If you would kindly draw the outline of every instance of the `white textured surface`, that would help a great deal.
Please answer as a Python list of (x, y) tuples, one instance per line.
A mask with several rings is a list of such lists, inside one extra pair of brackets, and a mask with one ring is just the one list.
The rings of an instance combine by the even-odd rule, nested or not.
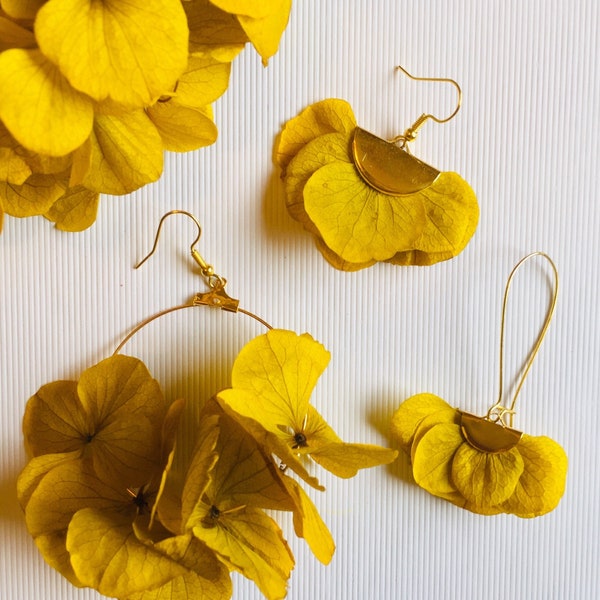
[[(598, 208), (599, 4), (594, 0), (439, 0), (296, 0), (280, 51), (265, 71), (250, 49), (234, 65), (230, 89), (215, 107), (221, 137), (214, 147), (184, 156), (169, 155), (162, 180), (127, 198), (104, 198), (94, 228), (79, 235), (58, 233), (44, 219), (7, 219), (0, 240), (0, 540), (0, 599), (5, 600), (79, 600), (99, 597), (91, 591), (74, 589), (43, 563), (26, 531), (15, 497), (15, 478), (25, 462), (20, 426), (24, 403), (43, 383), (60, 378), (76, 378), (81, 370), (107, 355), (134, 324), (158, 310), (181, 302), (202, 286), (186, 258), (187, 244), (177, 243), (194, 232), (181, 218), (169, 221), (159, 252), (140, 272), (130, 266), (149, 249), (159, 216), (175, 207), (196, 212), (205, 227), (200, 250), (229, 281), (229, 291), (274, 325), (313, 333), (333, 354), (313, 400), (345, 440), (386, 443), (387, 420), (396, 406), (413, 392), (430, 391), (465, 409), (482, 413), (496, 398), (500, 300), (509, 270), (523, 254), (540, 248), (553, 256), (560, 270), (562, 289), (555, 321), (521, 396), (516, 424), (530, 434), (546, 434), (563, 444), (571, 460), (566, 493), (556, 512), (530, 522), (509, 516), (481, 517), (458, 509), (406, 482), (406, 464), (364, 472), (349, 482), (326, 477), (327, 493), (315, 498), (338, 544), (332, 565), (322, 568), (299, 542), (291, 541), (298, 561), (288, 590), (291, 599), (592, 599), (598, 596), (599, 517), (598, 416), (599, 365), (598, 274), (600, 212)], [(444, 85), (416, 84), (391, 71), (399, 62), (415, 74), (456, 77), (464, 89), (464, 105), (456, 118), (446, 125), (426, 124), (412, 151), (438, 168), (460, 172), (473, 186), (481, 202), (481, 224), (467, 251), (451, 262), (424, 269), (380, 265), (356, 274), (339, 273), (327, 265), (302, 229), (287, 216), (281, 199), (282, 189), (271, 160), (273, 139), (283, 123), (310, 102), (335, 95), (350, 101), (362, 126), (386, 137), (401, 131), (425, 110), (445, 114), (454, 98)], [(186, 311), (154, 325), (129, 348), (146, 361), (171, 396), (193, 388), (208, 391), (224, 380), (236, 347), (254, 332), (242, 317), (233, 322)], [(532, 266), (516, 284), (508, 370), (522, 357), (549, 290), (540, 269)], [(259, 598), (257, 588), (235, 576), (235, 599)], [(231, 344), (206, 342), (209, 327)]]

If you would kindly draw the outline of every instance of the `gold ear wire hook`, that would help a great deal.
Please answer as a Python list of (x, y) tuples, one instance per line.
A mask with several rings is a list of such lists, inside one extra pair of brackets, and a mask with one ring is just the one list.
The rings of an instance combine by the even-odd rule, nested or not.
[(162, 216), (158, 226), (153, 246), (149, 254), (134, 266), (135, 270), (140, 267), (153, 255), (156, 250), (161, 231), (163, 224), (167, 217), (176, 214), (182, 214), (190, 218), (196, 225), (198, 229), (198, 233), (190, 247), (190, 252), (192, 257), (199, 266), (202, 274), (211, 290), (224, 287), (226, 280), (215, 274), (213, 266), (206, 262), (195, 247), (202, 235), (202, 229), (200, 223), (194, 215), (186, 211), (176, 209), (168, 212)]
[[(554, 313), (557, 301), (559, 288), (559, 276), (556, 266), (550, 257), (543, 252), (538, 251), (530, 254), (521, 259), (513, 269), (508, 278), (505, 290), (502, 309), (500, 347), (499, 378), (499, 392), (498, 401), (489, 409), (486, 418), (492, 421), (499, 422), (503, 425), (507, 426), (503, 419), (506, 414), (510, 415), (508, 425), (512, 427), (515, 410), (516, 401), (543, 341)], [(516, 273), (523, 264), (536, 256), (540, 256), (547, 260), (553, 270), (554, 282), (551, 300), (544, 323), (523, 368), (522, 374), (511, 403), (508, 408), (501, 405), (504, 393), (504, 366), (505, 332), (506, 315), (510, 288)]]
[(402, 134), (390, 140), (393, 143), (402, 142), (402, 147), (416, 138), (418, 131), (429, 118), (440, 124), (447, 122), (453, 118), (458, 112), (462, 103), (462, 91), (459, 85), (455, 80), (448, 78), (416, 77), (411, 74), (401, 66), (397, 66), (395, 71), (400, 70), (408, 77), (416, 81), (443, 82), (451, 83), (457, 90), (458, 94), (457, 105), (453, 112), (447, 118), (440, 118), (433, 115), (424, 113)]

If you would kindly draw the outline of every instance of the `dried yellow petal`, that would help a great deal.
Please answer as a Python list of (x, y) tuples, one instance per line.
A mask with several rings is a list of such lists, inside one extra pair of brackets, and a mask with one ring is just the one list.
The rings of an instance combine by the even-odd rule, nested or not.
[(39, 50), (10, 49), (0, 53), (0, 88), (4, 91), (0, 95), (0, 119), (18, 142), (27, 148), (36, 152), (53, 156), (60, 156), (70, 152), (82, 144), (90, 134), (93, 120), (92, 102), (88, 97), (74, 89), (57, 68)]
[(463, 496), (468, 501), (479, 507), (494, 507), (507, 500), (513, 493), (523, 471), (524, 462), (516, 446), (509, 450), (496, 453), (481, 452), (465, 442), (457, 450), (452, 460), (452, 480), (456, 488)]
[(82, 231), (92, 225), (96, 219), (97, 212), (99, 201), (99, 194), (87, 189), (82, 186), (75, 186), (67, 190), (51, 207), (44, 216), (55, 223), (56, 228), (60, 230), (73, 232)]
[(46, 175), (33, 173), (22, 185), (13, 185), (0, 180), (0, 204), (6, 213), (15, 217), (25, 217), (45, 214), (58, 199), (63, 195), (66, 184), (54, 175)]
[(186, 572), (170, 580), (160, 587), (130, 595), (126, 600), (189, 600), (193, 599), (212, 600), (229, 600), (232, 593), (232, 585), (228, 570), (222, 562), (217, 559), (215, 554), (196, 538), (191, 535), (181, 535), (163, 540), (155, 544), (153, 549), (157, 552), (166, 556), (186, 568)]
[(276, 145), (275, 160), (284, 173), (289, 163), (306, 144), (320, 136), (330, 133), (350, 133), (356, 128), (356, 121), (351, 107), (346, 101), (339, 99), (327, 99), (308, 106), (297, 116), (286, 123)]
[(13, 48), (34, 48), (36, 44), (35, 38), (32, 32), (0, 14), (0, 52)]
[(417, 430), (423, 419), (439, 411), (455, 411), (452, 407), (442, 399), (434, 394), (426, 393), (423, 393), (412, 396), (401, 403), (399, 407), (392, 416), (391, 425), (391, 436), (398, 441), (405, 451), (409, 451)]
[(146, 110), (149, 117), (160, 135), (164, 149), (177, 152), (186, 152), (210, 145), (217, 140), (217, 128), (212, 119), (212, 111), (210, 106), (200, 109), (180, 105), (174, 100), (167, 100), (158, 102)]
[(188, 48), (188, 29), (184, 11), (179, 0), (131, 0), (125, 3), (118, 0), (49, 0), (38, 12), (35, 24), (36, 39), (43, 53), (58, 66), (73, 87), (99, 101), (109, 98), (126, 106), (141, 107), (151, 105), (164, 93), (173, 89), (178, 78), (186, 67)]
[(372, 260), (387, 260), (398, 252), (411, 249), (422, 233), (425, 223), (425, 210), (420, 196), (423, 192), (398, 198), (383, 194), (366, 185), (352, 164), (336, 162), (323, 166), (312, 175), (304, 187), (304, 205), (307, 213), (319, 231), (325, 243), (336, 253), (345, 260), (356, 263)]
[(11, 17), (22, 20), (34, 19), (39, 8), (43, 5), (46, 0), (0, 0), (0, 7)]
[(567, 457), (562, 447), (553, 440), (545, 436), (531, 436), (523, 434), (517, 446), (524, 463), (524, 469), (512, 495), (502, 505), (503, 509), (520, 517), (530, 518), (542, 515), (553, 510), (558, 504), (564, 492), (568, 462)]
[(203, 108), (215, 101), (225, 92), (228, 86), (231, 68), (231, 63), (219, 61), (210, 55), (201, 54), (189, 56), (187, 68), (178, 81), (174, 97), (179, 105), (197, 108)]
[[(291, 8), (291, 0), (269, 0), (268, 2), (252, 3), (255, 7), (262, 5), (269, 11), (257, 17), (238, 12), (238, 19), (249, 39), (262, 59), (263, 65), (267, 65), (269, 59), (277, 52), (282, 34), (287, 25)], [(238, 3), (226, 2), (218, 1), (222, 3), (233, 4), (237, 7)], [(235, 8), (236, 12), (243, 9)], [(254, 6), (252, 12), (256, 13)], [(216, 4), (217, 0), (211, 0)]]
[(25, 160), (12, 149), (4, 147), (0, 147), (0, 181), (13, 185), (22, 185), (29, 177), (32, 173), (31, 169)]
[(76, 512), (69, 523), (66, 543), (73, 569), (79, 579), (84, 585), (92, 587), (107, 596), (124, 598), (128, 596), (161, 586), (173, 579), (186, 574), (187, 569), (180, 563), (157, 551), (150, 545), (139, 540), (133, 532), (131, 515), (99, 508), (85, 508)]
[[(286, 594), (287, 581), (294, 565), (293, 556), (277, 523), (258, 508), (246, 507), (235, 512), (219, 514), (214, 520), (219, 524), (211, 526), (207, 523), (200, 523), (193, 527), (193, 534), (215, 551), (227, 565), (253, 580), (268, 600), (283, 599)], [(211, 518), (212, 507), (206, 505), (206, 518)]]
[(432, 494), (444, 497), (444, 495), (453, 494), (458, 491), (451, 477), (451, 470), (452, 460), (457, 450), (464, 442), (459, 426), (454, 424), (437, 424), (427, 431), (417, 443), (413, 443), (413, 473), (416, 483)]
[(189, 50), (191, 54), (207, 55), (219, 61), (230, 62), (241, 52), (249, 39), (235, 16), (220, 9), (207, 0), (194, 0), (182, 3), (187, 16), (190, 39)]
[(119, 115), (111, 115), (97, 114), (91, 136), (85, 144), (74, 153), (71, 186), (82, 185), (90, 190), (102, 193), (125, 194), (159, 178), (163, 168), (163, 150), (161, 137), (148, 115), (142, 109)]
[(330, 532), (317, 510), (315, 506), (309, 497), (295, 480), (287, 476), (283, 476), (282, 479), (296, 505), (294, 512), (294, 527), (296, 535), (305, 539), (316, 558), (324, 564), (329, 564), (333, 556), (335, 549), (335, 544)]

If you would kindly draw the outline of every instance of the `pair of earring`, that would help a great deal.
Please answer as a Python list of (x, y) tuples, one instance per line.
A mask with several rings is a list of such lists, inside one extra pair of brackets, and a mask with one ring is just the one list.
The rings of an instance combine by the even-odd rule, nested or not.
[(282, 171), (287, 207), (291, 216), (303, 224), (315, 237), (317, 247), (333, 266), (341, 270), (355, 271), (383, 261), (399, 265), (429, 265), (452, 258), (464, 249), (476, 230), (479, 217), (479, 208), (475, 194), (467, 182), (456, 173), (442, 172), (413, 156), (408, 146), (416, 137), (418, 131), (429, 119), (444, 124), (456, 115), (461, 105), (462, 93), (460, 86), (453, 79), (415, 77), (401, 67), (396, 67), (410, 78), (419, 81), (447, 82), (455, 86), (458, 96), (456, 108), (447, 118), (439, 118), (431, 114), (423, 114), (404, 133), (387, 141), (359, 127), (349, 104), (339, 99), (324, 100), (310, 106), (285, 125), (276, 144), (275, 160)]
[[(274, 328), (257, 315), (245, 309), (225, 291), (226, 282), (195, 248), (201, 236), (201, 225), (189, 212), (173, 211), (162, 217), (151, 253), (135, 267), (139, 267), (155, 252), (163, 222), (171, 214), (183, 214), (195, 221), (199, 233), (189, 249), (208, 288), (188, 302), (165, 310), (139, 324), (127, 334), (112, 356), (85, 370), (77, 381), (56, 381), (42, 386), (26, 405), (23, 427), (26, 448), (31, 458), (18, 479), (18, 495), (28, 528), (45, 560), (75, 585), (91, 587), (107, 596), (133, 600), (168, 597), (174, 600), (193, 598), (229, 599), (232, 595), (231, 569), (253, 580), (267, 599), (283, 598), (295, 560), (276, 520), (265, 510), (292, 512), (295, 533), (304, 539), (318, 560), (329, 564), (335, 549), (333, 538), (301, 482), (319, 491), (324, 489), (310, 468), (316, 464), (341, 478), (352, 478), (358, 470), (392, 462), (399, 452), (375, 445), (344, 443), (310, 402), (312, 391), (330, 359), (329, 352), (310, 335)], [(230, 388), (214, 391), (213, 397), (187, 399), (201, 405), (193, 441), (177, 432), (185, 404), (183, 400), (168, 401), (141, 360), (119, 353), (138, 331), (163, 315), (197, 306), (221, 309), (229, 313), (241, 313), (260, 323), (267, 331), (244, 346), (233, 363)], [(194, 443), (189, 459), (182, 464), (177, 451)]]

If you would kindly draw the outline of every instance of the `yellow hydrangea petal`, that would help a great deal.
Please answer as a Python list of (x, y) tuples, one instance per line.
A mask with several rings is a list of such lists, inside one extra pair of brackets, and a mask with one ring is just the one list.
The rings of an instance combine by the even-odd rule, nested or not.
[(186, 568), (186, 572), (172, 579), (160, 587), (138, 593), (128, 596), (127, 600), (185, 600), (189, 599), (216, 600), (225, 600), (230, 598), (232, 593), (232, 585), (228, 570), (222, 562), (217, 559), (215, 554), (196, 538), (191, 535), (181, 535), (163, 540), (155, 544), (153, 548), (156, 552), (163, 554)]
[[(426, 219), (426, 225), (421, 236), (415, 245), (416, 249), (426, 253), (437, 253), (450, 252), (454, 257), (465, 247), (476, 227), (479, 216), (479, 209), (476, 197), (470, 185), (456, 173), (448, 172), (442, 172), (429, 187), (422, 191), (423, 202), (427, 214)], [(467, 235), (467, 230), (471, 235)]]
[(84, 585), (92, 587), (107, 596), (124, 598), (147, 589), (160, 586), (172, 579), (186, 573), (186, 568), (178, 562), (156, 551), (150, 546), (137, 539), (132, 528), (132, 516), (118, 512), (92, 508), (84, 508), (75, 513), (69, 524), (66, 542), (74, 572)]
[(282, 480), (296, 503), (296, 508), (294, 511), (294, 529), (297, 536), (305, 539), (311, 550), (317, 559), (325, 565), (329, 564), (333, 556), (335, 549), (335, 544), (330, 532), (312, 501), (299, 484), (293, 479), (287, 476), (283, 476)]
[(222, 96), (228, 87), (231, 68), (231, 63), (219, 61), (209, 55), (193, 55), (189, 57), (187, 69), (178, 80), (175, 97), (178, 104), (189, 107), (202, 108), (210, 104)]
[(54, 175), (33, 174), (21, 185), (12, 185), (4, 181), (0, 181), (0, 204), (6, 213), (15, 217), (26, 217), (45, 214), (51, 207), (64, 193), (66, 183)]
[(413, 436), (412, 443), (410, 448), (411, 460), (414, 461), (414, 454), (419, 443), (424, 435), (431, 430), (434, 426), (443, 424), (445, 425), (460, 424), (460, 411), (451, 407), (448, 409), (443, 408), (424, 417), (418, 424)]
[(74, 87), (99, 101), (109, 98), (128, 106), (141, 107), (150, 105), (164, 93), (173, 89), (176, 81), (186, 67), (188, 48), (188, 28), (184, 11), (179, 0), (131, 0), (125, 3), (119, 0), (49, 0), (39, 11), (35, 24), (35, 34), (42, 52), (57, 65)]
[(159, 101), (146, 111), (149, 117), (155, 126), (161, 138), (164, 149), (177, 152), (186, 152), (210, 145), (216, 141), (218, 133), (217, 128), (212, 119), (212, 111), (209, 105), (204, 110), (180, 105), (174, 101), (168, 100), (163, 102)]
[(248, 578), (253, 580), (268, 600), (285, 598), (287, 582), (294, 564), (293, 556), (276, 522), (259, 509), (247, 507), (234, 512), (221, 514), (216, 520), (215, 526), (199, 525), (193, 528), (194, 535), (203, 541), (219, 555), (229, 567), (238, 571)]
[(398, 252), (411, 249), (422, 233), (425, 222), (425, 212), (421, 196), (422, 192), (397, 198), (376, 191), (365, 183), (351, 164), (336, 162), (322, 167), (311, 176), (304, 188), (304, 204), (306, 212), (318, 229), (325, 243), (337, 254), (345, 260), (357, 263), (372, 260), (387, 260)]
[(0, 147), (0, 181), (13, 185), (22, 185), (29, 177), (32, 173), (31, 169), (25, 160), (16, 153), (12, 148)]
[(66, 547), (66, 532), (72, 516), (83, 507), (113, 508), (121, 505), (124, 490), (116, 490), (106, 483), (99, 480), (81, 461), (71, 460), (58, 465), (49, 471), (40, 481), (30, 497), (25, 509), (25, 518), (28, 529), (45, 560), (75, 585), (82, 586), (73, 570)]
[(398, 441), (405, 451), (409, 451), (417, 429), (425, 417), (440, 411), (455, 410), (441, 398), (433, 394), (427, 393), (422, 393), (414, 395), (403, 401), (393, 415), (391, 422), (391, 436)]
[(524, 434), (516, 447), (524, 461), (524, 469), (513, 493), (507, 501), (502, 504), (503, 509), (520, 517), (531, 518), (545, 514), (555, 509), (564, 493), (568, 463), (566, 454), (562, 447), (552, 439), (545, 436), (531, 436)]
[(293, 503), (277, 472), (271, 457), (265, 455), (256, 442), (247, 432), (229, 416), (222, 414), (218, 419), (219, 436), (216, 448), (219, 457), (211, 473), (210, 492), (205, 492), (211, 497), (211, 501), (222, 511), (241, 506), (247, 506), (283, 510), (291, 510)]
[(360, 469), (372, 467), (391, 463), (397, 456), (397, 451), (379, 446), (370, 444), (345, 443), (338, 437), (330, 426), (313, 407), (309, 406), (308, 417), (304, 430), (306, 447), (300, 447), (296, 450), (304, 454), (309, 454), (314, 461), (337, 476), (343, 478), (354, 477)]
[(256, 0), (210, 0), (211, 3), (224, 11), (232, 14), (248, 16), (254, 18), (262, 18), (274, 11), (277, 2), (273, 0), (266, 0), (262, 2), (256, 2)]
[(507, 500), (513, 493), (523, 471), (524, 463), (518, 449), (514, 447), (507, 451), (495, 453), (487, 453), (479, 451), (465, 442), (456, 452), (452, 461), (452, 480), (457, 490), (470, 502), (479, 507), (494, 507)]
[[(244, 390), (226, 389), (219, 393), (217, 398), (224, 411), (235, 419), (259, 444), (281, 460), (289, 469), (293, 471), (306, 482), (313, 487), (321, 491), (325, 489), (319, 482), (317, 478), (310, 475), (288, 443), (289, 432), (285, 434), (279, 429), (276, 434), (268, 430), (259, 422), (251, 417), (245, 417), (230, 407), (229, 402), (235, 404), (242, 402), (247, 405), (251, 405), (255, 398), (252, 393)], [(241, 400), (241, 396), (246, 397)]]
[(92, 134), (87, 142), (75, 152), (73, 160), (73, 171), (71, 177), (71, 186), (82, 185), (92, 191), (117, 195), (129, 193), (148, 183), (155, 181), (160, 177), (163, 167), (163, 153), (162, 140), (156, 128), (144, 110), (139, 110), (120, 115), (96, 115)]
[(320, 136), (329, 133), (350, 133), (356, 128), (356, 121), (351, 107), (346, 101), (338, 99), (327, 99), (308, 106), (297, 116), (286, 123), (276, 143), (275, 161), (284, 172), (292, 159), (305, 144)]
[(442, 496), (455, 493), (457, 490), (451, 478), (452, 460), (455, 454), (464, 441), (458, 425), (452, 424), (438, 424), (429, 429), (422, 437), (416, 446), (413, 444), (414, 451), (413, 456), (413, 475), (416, 483), (432, 494)]
[(350, 134), (337, 133), (321, 135), (307, 143), (301, 148), (289, 163), (286, 169), (285, 179), (286, 205), (291, 216), (305, 225), (305, 229), (316, 235), (320, 235), (318, 230), (312, 222), (305, 209), (303, 191), (306, 184), (315, 171), (327, 164), (339, 161), (351, 163), (349, 155), (349, 148), (351, 140)]
[(92, 420), (85, 412), (77, 394), (77, 382), (69, 381), (57, 381), (42, 386), (35, 395), (31, 397), (27, 403), (23, 420), (23, 429), (25, 446), (30, 456), (78, 451), (83, 452), (87, 435), (91, 433), (94, 426)]
[(0, 7), (10, 16), (16, 19), (23, 20), (27, 20), (34, 19), (39, 8), (43, 5), (46, 0), (0, 0)]
[(59, 156), (69, 153), (83, 143), (91, 131), (93, 119), (93, 110), (91, 100), (73, 88), (56, 67), (37, 50), (13, 49), (0, 53), (0, 88), (4, 91), (0, 96), (0, 119), (18, 142), (29, 149), (46, 155)]
[(31, 31), (23, 27), (0, 14), (0, 52), (13, 48), (34, 48), (36, 45), (35, 37)]
[(162, 450), (161, 446), (162, 426), (167, 410), (167, 406), (158, 384), (151, 376), (143, 363), (137, 359), (116, 354), (83, 372), (78, 384), (78, 394), (82, 404), (91, 418), (94, 428), (89, 433), (86, 452), (93, 462), (95, 471), (101, 479), (120, 483), (125, 487), (137, 487), (149, 482), (157, 471), (162, 471)]
[(56, 228), (63, 231), (77, 232), (82, 231), (92, 225), (96, 219), (97, 212), (99, 201), (99, 194), (87, 189), (81, 185), (66, 189), (67, 190), (51, 207), (44, 216), (55, 223)]
[(238, 19), (249, 39), (258, 53), (262, 58), (263, 65), (267, 66), (269, 59), (277, 52), (282, 35), (288, 23), (291, 6), (291, 0), (272, 0), (268, 3), (263, 3), (270, 7), (269, 13), (261, 17), (256, 18), (239, 14)]
[(315, 238), (315, 244), (317, 248), (328, 262), (336, 269), (348, 272), (354, 272), (374, 265), (377, 261), (374, 260), (358, 263), (346, 261), (332, 251), (325, 243), (320, 236), (316, 235)]
[(288, 427), (295, 431), (302, 430), (314, 386), (329, 362), (330, 354), (323, 346), (308, 334), (299, 335), (291, 331), (275, 329), (255, 338), (245, 345), (237, 357), (232, 370), (232, 388), (250, 391), (255, 396), (229, 394), (220, 396), (233, 410), (242, 415), (259, 421), (264, 428), (276, 434), (282, 431), (280, 427)]
[(27, 504), (31, 496), (44, 476), (54, 468), (70, 461), (77, 460), (80, 456), (80, 452), (74, 451), (65, 453), (45, 454), (34, 457), (29, 461), (17, 479), (17, 496), (22, 509), (25, 510)]
[(189, 50), (191, 54), (199, 53), (203, 55), (208, 55), (221, 62), (230, 62), (241, 52), (249, 39), (235, 16), (220, 9), (207, 0), (194, 0), (182, 3), (187, 16), (189, 31)]

